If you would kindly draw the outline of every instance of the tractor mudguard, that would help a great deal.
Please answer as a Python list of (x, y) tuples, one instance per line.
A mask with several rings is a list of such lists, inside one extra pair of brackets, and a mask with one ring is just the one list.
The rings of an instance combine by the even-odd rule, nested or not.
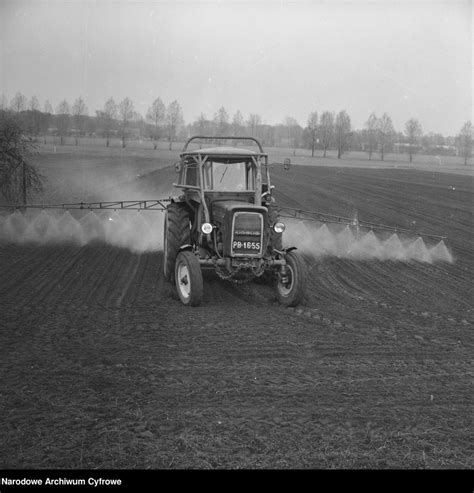
[(181, 251), (192, 250), (193, 246), (190, 244), (184, 244), (186, 245), (182, 245), (179, 249), (179, 251)]

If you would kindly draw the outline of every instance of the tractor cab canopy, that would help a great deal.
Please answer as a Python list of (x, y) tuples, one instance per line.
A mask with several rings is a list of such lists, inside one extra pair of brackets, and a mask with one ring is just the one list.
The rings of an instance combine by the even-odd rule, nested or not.
[[(229, 147), (218, 147), (194, 151), (181, 155), (184, 174), (181, 178), (183, 179), (182, 185), (202, 186), (203, 191), (231, 192), (250, 191), (254, 192), (256, 188), (256, 177), (261, 167), (261, 155), (253, 151)], [(202, 169), (202, 174), (198, 171)]]
[[(173, 185), (184, 190), (184, 200), (190, 202), (201, 203), (206, 211), (214, 201), (223, 200), (234, 200), (257, 205), (262, 203), (262, 193), (270, 188), (268, 166), (268, 155), (264, 153), (261, 144), (255, 139), (251, 137), (201, 137), (197, 136), (189, 139), (186, 143), (180, 155), (180, 162), (176, 163), (176, 168), (179, 173), (179, 181)], [(208, 147), (189, 149), (190, 143), (195, 140), (206, 141), (220, 141), (225, 145), (214, 147)], [(237, 143), (249, 141), (258, 146), (258, 150), (235, 146), (226, 146), (229, 140)]]
[[(175, 185), (186, 190), (199, 190), (202, 197), (209, 192), (242, 192), (261, 193), (262, 181), (269, 181), (267, 165), (268, 158), (266, 153), (253, 151), (253, 150), (236, 147), (218, 146), (220, 147), (205, 148), (183, 151), (180, 155), (181, 160), (177, 165), (177, 170), (180, 174), (179, 182)], [(262, 178), (262, 165), (265, 169)]]

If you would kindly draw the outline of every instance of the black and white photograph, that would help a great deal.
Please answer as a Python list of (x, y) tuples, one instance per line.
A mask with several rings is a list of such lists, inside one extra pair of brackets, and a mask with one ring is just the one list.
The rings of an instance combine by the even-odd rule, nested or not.
[(474, 294), (473, 0), (176, 0), (0, 0), (0, 490), (77, 488), (119, 490), (131, 485), (124, 473), (181, 470), (430, 471), (473, 470)]

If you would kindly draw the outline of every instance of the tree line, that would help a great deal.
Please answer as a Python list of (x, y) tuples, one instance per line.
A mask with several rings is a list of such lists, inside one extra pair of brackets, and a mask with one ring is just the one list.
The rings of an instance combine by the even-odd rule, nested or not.
[(472, 155), (472, 139), (473, 127), (470, 121), (466, 122), (455, 137), (432, 133), (424, 134), (421, 123), (415, 118), (410, 118), (405, 124), (402, 132), (396, 132), (391, 118), (386, 112), (379, 116), (374, 113), (370, 114), (362, 129), (354, 129), (348, 111), (310, 111), (305, 126), (301, 126), (295, 118), (288, 116), (281, 123), (272, 125), (266, 124), (260, 114), (250, 113), (246, 119), (238, 109), (231, 117), (223, 106), (209, 119), (203, 112), (191, 123), (185, 123), (181, 106), (176, 99), (167, 105), (158, 97), (152, 102), (144, 117), (135, 110), (133, 101), (128, 97), (117, 103), (111, 96), (101, 109), (96, 111), (94, 116), (90, 116), (84, 98), (78, 97), (71, 106), (67, 100), (61, 101), (54, 112), (49, 100), (45, 102), (42, 110), (35, 95), (29, 100), (19, 92), (8, 102), (4, 95), (0, 96), (0, 110), (8, 110), (21, 115), (24, 126), (31, 135), (58, 135), (61, 145), (67, 137), (73, 137), (77, 146), (83, 136), (101, 136), (105, 138), (105, 145), (109, 146), (112, 138), (120, 138), (122, 147), (126, 147), (128, 138), (151, 139), (156, 150), (159, 140), (166, 140), (171, 150), (174, 141), (186, 139), (190, 135), (227, 136), (251, 136), (257, 138), (266, 146), (283, 146), (292, 148), (294, 154), (301, 148), (310, 149), (313, 157), (317, 151), (325, 158), (329, 150), (336, 150), (339, 160), (346, 151), (356, 150), (367, 152), (369, 160), (377, 157), (383, 161), (387, 153), (396, 152), (406, 153), (411, 163), (415, 154), (423, 152), (438, 155), (454, 154), (463, 157), (465, 164)]
[(146, 120), (135, 110), (133, 101), (128, 97), (117, 103), (112, 97), (107, 100), (102, 109), (96, 111), (94, 116), (90, 116), (87, 105), (82, 97), (78, 97), (72, 105), (66, 100), (62, 100), (54, 111), (50, 102), (46, 100), (41, 110), (38, 99), (34, 96), (29, 100), (21, 93), (17, 93), (9, 103), (4, 95), (0, 96), (0, 110), (13, 112), (21, 116), (25, 130), (34, 136), (51, 134), (59, 136), (61, 146), (64, 144), (66, 137), (73, 136), (75, 140), (75, 145), (79, 145), (80, 137), (98, 135), (105, 137), (106, 146), (110, 146), (111, 137), (121, 138), (122, 146), (126, 147), (127, 139), (138, 137), (145, 137), (152, 138), (155, 142), (166, 136), (171, 148), (173, 142), (177, 139), (179, 131), (184, 124), (182, 109), (177, 101), (173, 101), (167, 107), (158, 97), (153, 103), (146, 114)]

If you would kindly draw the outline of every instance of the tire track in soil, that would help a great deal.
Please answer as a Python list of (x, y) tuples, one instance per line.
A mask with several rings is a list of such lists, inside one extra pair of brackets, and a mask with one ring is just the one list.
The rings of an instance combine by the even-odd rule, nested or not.
[(119, 312), (122, 304), (122, 301), (127, 294), (131, 286), (135, 279), (141, 260), (141, 254), (130, 254), (130, 252), (125, 251), (120, 253), (122, 253), (116, 277), (113, 283), (117, 288), (113, 296), (108, 295), (107, 305), (113, 309), (117, 313)]
[[(151, 383), (152, 399), (159, 401), (166, 418), (161, 421), (152, 416), (150, 406), (144, 403), (143, 411), (148, 417), (148, 429), (151, 436), (167, 436), (169, 446), (165, 454), (171, 464), (173, 448), (182, 443), (191, 447), (189, 455), (184, 448), (174, 453), (176, 467), (180, 467), (186, 464), (203, 465), (196, 456), (192, 457), (192, 437), (207, 432), (219, 436), (220, 443), (227, 443), (230, 451), (236, 452), (235, 443), (240, 443), (242, 447), (240, 459), (246, 458), (245, 447), (252, 443), (251, 436), (268, 437), (259, 452), (268, 453), (268, 438), (277, 439), (276, 444), (289, 433), (304, 441), (304, 434), (314, 430), (314, 420), (327, 420), (327, 415), (337, 415), (345, 404), (344, 387), (351, 382), (353, 394), (357, 396), (352, 402), (360, 412), (362, 421), (367, 418), (363, 411), (368, 399), (390, 380), (394, 391), (403, 396), (406, 391), (404, 380), (409, 378), (408, 374), (400, 374), (395, 365), (391, 373), (382, 379), (372, 376), (377, 370), (370, 361), (375, 355), (374, 344), (382, 355), (386, 349), (373, 333), (346, 334), (343, 343), (340, 335), (320, 327), (320, 336), (313, 341), (307, 339), (310, 333), (299, 330), (292, 335), (292, 345), (282, 339), (281, 325), (289, 317), (267, 316), (267, 326), (258, 325), (263, 320), (252, 307), (244, 314), (228, 306), (225, 321), (216, 326), (217, 318), (211, 314), (203, 332), (198, 326), (193, 328), (193, 337), (180, 323), (184, 318), (177, 315), (177, 324), (168, 335), (167, 343), (172, 355), (162, 363), (166, 371), (166, 387), (175, 398), (174, 402), (164, 399), (160, 389)], [(338, 354), (347, 359), (347, 370), (354, 365), (347, 378), (336, 377), (337, 365), (320, 365), (321, 357), (338, 359)], [(454, 374), (437, 371), (418, 377), (424, 381)], [(245, 325), (250, 315), (254, 320), (254, 326), (260, 328), (250, 334)], [(223, 452), (211, 439), (207, 444), (207, 452)], [(236, 316), (241, 322), (238, 338), (231, 322)], [(314, 407), (313, 396), (318, 388), (318, 406)], [(262, 457), (255, 449), (250, 455), (256, 460)], [(223, 454), (222, 458), (232, 464), (231, 455)], [(222, 365), (222, 360), (232, 362), (232, 368)], [(270, 330), (269, 326), (276, 323), (276, 317), (278, 330)], [(272, 436), (272, 429), (278, 430), (279, 438)], [(310, 325), (309, 321), (302, 321), (303, 326)], [(326, 341), (323, 345), (318, 341), (319, 337)]]
[(413, 261), (409, 263), (390, 261), (353, 261), (342, 259), (333, 259), (327, 258), (319, 260), (312, 259), (307, 261), (312, 274), (310, 278), (311, 294), (315, 293), (320, 297), (333, 299), (334, 294), (345, 297), (347, 302), (360, 300), (361, 297), (369, 301), (388, 301), (394, 303), (419, 303), (422, 298), (427, 305), (435, 298), (446, 299), (451, 310), (457, 305), (460, 309), (468, 309), (470, 305), (468, 292), (462, 297), (458, 294), (463, 292), (462, 286), (465, 284), (443, 266), (432, 265)]
[[(449, 275), (443, 278), (445, 267), (417, 262), (404, 263), (392, 261), (388, 262), (376, 261), (355, 261), (337, 258), (316, 259), (306, 256), (305, 261), (309, 272), (307, 294), (301, 306), (290, 310), (296, 316), (319, 321), (329, 326), (354, 328), (366, 324), (367, 314), (371, 313), (378, 322), (378, 330), (396, 338), (396, 332), (391, 328), (398, 323), (408, 324), (414, 327), (416, 338), (431, 340), (441, 344), (443, 340), (450, 344), (464, 337), (455, 329), (456, 325), (465, 330), (472, 325), (474, 317), (473, 309), (469, 309), (468, 292), (464, 298), (457, 296), (463, 291), (457, 287), (459, 280), (456, 276)], [(449, 338), (444, 335), (441, 325), (452, 327)], [(443, 313), (444, 305), (448, 308)], [(443, 307), (437, 300), (441, 300)]]
[(114, 248), (107, 245), (102, 245), (97, 253), (97, 260), (96, 265), (87, 266), (82, 278), (81, 295), (80, 301), (83, 307), (97, 305), (97, 309), (109, 309), (113, 302), (114, 293), (119, 289), (118, 279), (124, 256), (128, 257), (130, 253), (118, 248)]
[[(92, 299), (94, 304), (97, 300), (95, 298), (96, 292), (99, 287), (108, 283), (107, 278), (113, 270), (110, 269), (116, 262), (120, 255), (120, 251), (103, 245), (98, 244), (96, 245), (82, 247), (74, 257), (69, 264), (64, 265), (60, 271), (59, 280), (55, 283), (50, 283), (51, 287), (38, 301), (48, 304), (59, 304), (66, 309), (69, 307), (74, 310), (87, 306)], [(71, 258), (74, 253), (69, 249)]]
[(26, 249), (21, 269), (18, 269), (14, 276), (9, 276), (5, 275), (2, 285), (0, 289), (0, 296), (6, 301), (13, 299), (20, 300), (19, 307), (27, 304), (35, 303), (35, 298), (42, 290), (46, 286), (52, 287), (57, 280), (57, 277), (64, 268), (63, 261), (71, 257), (71, 250), (67, 247), (40, 247), (33, 249)]
[[(317, 456), (315, 445), (329, 445), (330, 436), (342, 438), (338, 448), (346, 446), (338, 423), (350, 422), (354, 430), (365, 428), (368, 419), (378, 427), (381, 413), (389, 425), (401, 426), (400, 418), (386, 415), (386, 406), (400, 408), (410, 424), (417, 423), (417, 400), (411, 396), (444, 381), (457, 393), (456, 403), (466, 391), (455, 375), (465, 375), (463, 364), (457, 368), (433, 352), (433, 365), (425, 358), (432, 353), (424, 351), (424, 359), (401, 337), (395, 342), (376, 327), (361, 326), (356, 330), (295, 316), (293, 312), (253, 298), (254, 292), (261, 292), (261, 286), (234, 286), (206, 274), (206, 304), (195, 309), (184, 309), (179, 301), (169, 298), (166, 302), (154, 304), (152, 295), (144, 297), (151, 304), (139, 307), (137, 302), (159, 285), (158, 294), (164, 293), (164, 286), (149, 266), (160, 266), (161, 256), (138, 256), (106, 247), (100, 251), (89, 249), (88, 256), (98, 262), (88, 264), (88, 282), (78, 286), (70, 282), (71, 300), (81, 307), (87, 289), (106, 272), (108, 276), (93, 296), (109, 304), (105, 312), (98, 302), (90, 303), (84, 320), (69, 320), (69, 326), (59, 325), (65, 307), (61, 304), (42, 325), (33, 341), (45, 360), (36, 359), (36, 377), (16, 368), (3, 380), (34, 393), (33, 388), (40, 388), (44, 398), (35, 399), (35, 413), (47, 412), (35, 422), (37, 429), (43, 430), (62, 452), (45, 455), (36, 464), (65, 467), (77, 464), (73, 450), (84, 449), (84, 466), (147, 467), (197, 467), (261, 465), (324, 465), (324, 459)], [(27, 459), (32, 460), (32, 450), (43, 449), (33, 434), (21, 440)], [(8, 417), (8, 423), (27, 426), (29, 412)], [(30, 349), (24, 348), (14, 360), (27, 362)], [(67, 386), (74, 386), (74, 397), (68, 396)], [(67, 440), (72, 440), (73, 448), (64, 450)], [(117, 305), (120, 313), (120, 324), (115, 317)], [(126, 454), (120, 453), (119, 447), (127, 447)], [(377, 312), (372, 312), (372, 322), (376, 321)]]
[(31, 255), (31, 251), (34, 247), (23, 246), (20, 250), (17, 245), (5, 243), (0, 243), (0, 259), (3, 257), (8, 258), (8, 262), (1, 262), (2, 270), (2, 287), (7, 288), (6, 284), (9, 280), (11, 282), (10, 286), (15, 286), (14, 276), (20, 266), (20, 269), (24, 262), (25, 255), (29, 256)]
[(129, 257), (128, 261), (124, 266), (124, 267), (117, 277), (116, 283), (122, 287), (118, 291), (119, 295), (116, 298), (113, 304), (113, 309), (116, 327), (115, 328), (119, 333), (123, 332), (122, 301), (129, 291), (131, 285), (135, 282), (135, 278), (141, 262), (142, 257), (138, 254), (134, 254), (131, 258)]
[(125, 261), (125, 269), (131, 256), (127, 250), (111, 247), (107, 245), (97, 244), (96, 245), (85, 247), (81, 250), (80, 267), (78, 271), (71, 273), (70, 284), (74, 284), (74, 289), (61, 291), (58, 296), (64, 304), (76, 307), (81, 310), (96, 305), (101, 308), (106, 308), (113, 304), (114, 293), (121, 288), (121, 283), (116, 281), (121, 275), (121, 270)]
[(46, 288), (41, 290), (37, 297), (32, 300), (33, 305), (57, 305), (64, 308), (65, 303), (64, 299), (66, 294), (70, 292), (70, 287), (79, 285), (84, 261), (84, 252), (81, 248), (76, 251), (70, 251), (70, 261), (64, 264), (63, 270), (58, 266), (58, 271), (57, 275), (53, 275), (54, 283), (51, 279), (44, 281), (43, 285)]
[[(30, 257), (25, 257), (24, 268), (18, 270), (15, 280), (19, 289), (11, 291), (6, 299), (2, 299), (7, 326), (21, 332), (22, 338), (14, 348), (10, 347), (10, 351), (23, 353), (28, 346), (48, 352), (60, 347), (65, 337), (70, 338), (68, 332), (74, 324), (83, 319), (84, 309), (81, 294), (88, 291), (87, 282), (91, 275), (101, 277), (100, 266), (104, 264), (102, 255), (96, 255), (101, 248), (91, 247), (76, 247), (67, 245), (56, 248), (36, 247), (33, 264)], [(38, 267), (36, 275), (30, 276), (30, 265)], [(44, 261), (45, 255), (50, 261)]]
[[(4, 321), (3, 325), (14, 326), (21, 320), (21, 330), (24, 334), (24, 344), (28, 339), (32, 344), (48, 350), (62, 344), (61, 337), (72, 337), (67, 332), (78, 320), (84, 329), (87, 320), (96, 319), (99, 324), (104, 322), (110, 326), (107, 313), (112, 312), (115, 317), (119, 316), (122, 300), (126, 295), (133, 281), (140, 262), (140, 256), (127, 251), (99, 244), (81, 248), (67, 247), (45, 251), (40, 248), (32, 265), (26, 257), (23, 268), (18, 271), (15, 279), (18, 289), (8, 292), (8, 297), (2, 297)], [(54, 332), (45, 328), (54, 320), (61, 321)], [(30, 276), (30, 267), (38, 269), (35, 276)], [(44, 254), (49, 258), (49, 262), (43, 262)], [(63, 335), (58, 338), (58, 332)]]
[[(449, 270), (441, 265), (433, 265), (414, 261), (409, 263), (401, 263), (393, 262), (386, 265), (380, 261), (370, 266), (371, 276), (369, 282), (377, 283), (377, 279), (385, 281), (379, 285), (380, 300), (392, 303), (404, 304), (409, 307), (422, 305), (428, 310), (435, 308), (440, 309), (442, 305), (446, 306), (449, 312), (454, 313), (465, 310), (470, 306), (468, 292), (465, 297), (459, 295), (464, 291), (460, 288), (463, 284), (458, 277), (451, 274)], [(356, 278), (362, 277), (364, 272), (359, 270)]]
[(163, 266), (162, 264), (163, 256), (161, 252), (145, 252), (140, 255), (140, 260), (133, 278), (130, 283), (129, 287), (121, 302), (121, 306), (126, 308), (131, 307), (138, 307), (146, 309), (155, 304), (158, 307), (167, 294), (164, 284), (162, 272)]
[[(14, 354), (18, 351), (22, 352), (29, 347), (41, 346), (45, 342), (41, 340), (41, 327), (47, 323), (53, 313), (57, 310), (61, 311), (62, 307), (54, 293), (60, 284), (70, 273), (78, 261), (80, 249), (72, 246), (58, 247), (45, 246), (33, 248), (29, 247), (19, 247), (20, 251), (24, 254), (22, 268), (17, 269), (16, 276), (9, 278), (16, 288), (10, 289), (9, 283), (0, 294), (2, 312), (2, 326), (6, 332), (14, 330), (20, 338), (12, 345), (12, 338), (4, 342), (4, 354)], [(51, 341), (52, 335), (48, 333), (44, 341)], [(71, 282), (66, 282), (63, 288), (67, 290), (70, 286)], [(49, 298), (53, 295), (53, 302), (48, 303)], [(0, 265), (6, 265), (3, 260)]]

